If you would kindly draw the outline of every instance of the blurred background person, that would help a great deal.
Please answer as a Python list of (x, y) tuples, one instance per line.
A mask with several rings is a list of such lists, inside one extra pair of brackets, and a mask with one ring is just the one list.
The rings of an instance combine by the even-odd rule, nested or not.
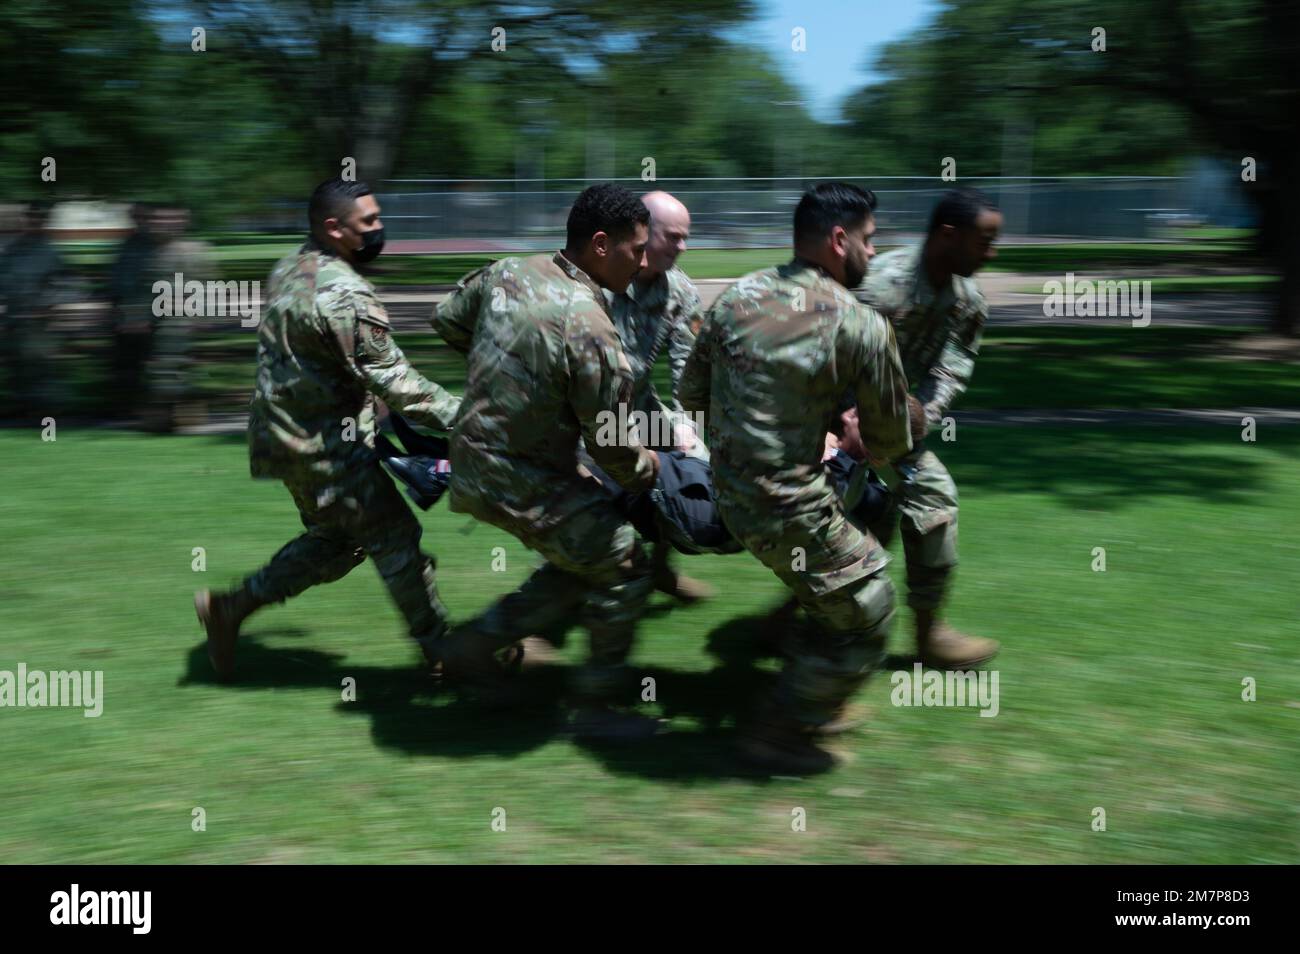
[(200, 327), (220, 316), (179, 314), (155, 315), (156, 283), (162, 280), (169, 288), (175, 283), (197, 281), (205, 284), (217, 278), (214, 252), (208, 243), (187, 237), (190, 221), (189, 209), (177, 202), (163, 202), (154, 207), (148, 215), (148, 247), (130, 290), (127, 320), (136, 326), (148, 322), (148, 343), (137, 347), (143, 352), (142, 401), (136, 408), (141, 425), (148, 430), (164, 432), (201, 422), (205, 415), (202, 405), (195, 400), (193, 344)]
[(20, 234), (0, 253), (0, 299), (5, 307), (0, 346), (3, 350), (6, 385), (0, 413), (6, 417), (26, 418), (55, 412), (62, 401), (62, 390), (53, 361), (55, 350), (52, 322), (62, 282), (66, 275), (66, 266), (48, 231), (51, 203), (43, 200), (28, 203), (20, 214)]
[(144, 368), (149, 356), (153, 328), (152, 313), (139, 307), (144, 298), (135, 291), (140, 287), (148, 265), (155, 251), (155, 240), (150, 228), (151, 208), (146, 202), (135, 202), (130, 212), (135, 229), (120, 245), (109, 276), (110, 321), (113, 343), (106, 389), (110, 413), (117, 416), (128, 416), (141, 406), (144, 395)]

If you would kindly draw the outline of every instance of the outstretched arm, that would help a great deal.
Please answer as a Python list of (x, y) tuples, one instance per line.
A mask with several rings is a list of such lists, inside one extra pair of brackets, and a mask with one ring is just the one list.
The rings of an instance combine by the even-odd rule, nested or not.
[(419, 423), (441, 430), (451, 429), (461, 400), (427, 378), (414, 368), (393, 339), (391, 326), (381, 303), (373, 297), (356, 295), (349, 321), (347, 309), (339, 316), (331, 319), (349, 371), (366, 389), (380, 398), (392, 409)]

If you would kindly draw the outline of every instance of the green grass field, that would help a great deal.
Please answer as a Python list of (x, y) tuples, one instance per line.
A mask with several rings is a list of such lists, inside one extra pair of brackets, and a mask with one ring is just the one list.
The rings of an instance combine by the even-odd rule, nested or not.
[[(551, 714), (493, 715), (459, 705), (417, 676), (399, 618), (371, 567), (252, 618), (242, 646), (237, 684), (211, 683), (190, 599), (195, 587), (232, 583), (299, 531), (290, 497), (278, 484), (250, 481), (242, 438), (158, 438), (63, 428), (51, 443), (34, 431), (1, 430), (0, 669), (102, 669), (103, 716), (90, 720), (74, 709), (1, 709), (0, 855), (13, 862), (1079, 862), (1296, 862), (1300, 677), (1295, 648), (1295, 527), (1300, 524), (1300, 436), (1295, 429), (1261, 427), (1257, 443), (1242, 443), (1238, 428), (966, 428), (940, 450), (963, 490), (962, 558), (951, 615), (957, 625), (1001, 639), (999, 715), (982, 719), (974, 709), (893, 707), (886, 673), (867, 684), (870, 723), (835, 744), (848, 763), (832, 775), (801, 781), (750, 776), (730, 756), (731, 726), (775, 666), (745, 653), (750, 619), (782, 599), (781, 585), (750, 556), (684, 558), (681, 565), (721, 588), (721, 599), (689, 609), (654, 600), (632, 662), (657, 680), (658, 711), (670, 720), (666, 736), (632, 748), (582, 747), (561, 736)], [(457, 619), (474, 613), (526, 576), (532, 557), (508, 536), (447, 511), (445, 503), (422, 517), (445, 599)], [(891, 650), (908, 652), (907, 611), (897, 618)], [(493, 547), (506, 547), (507, 570), (491, 572)], [(193, 547), (206, 548), (206, 573), (192, 571)], [(344, 678), (356, 679), (358, 701), (341, 701)], [(1241, 700), (1244, 678), (1257, 680), (1258, 701)], [(1106, 548), (1106, 572), (1092, 571), (1094, 547)], [(206, 810), (206, 832), (191, 831), (192, 810)], [(806, 810), (807, 831), (791, 831), (795, 808)], [(493, 809), (505, 808), (506, 832), (492, 830)], [(1091, 830), (1096, 807), (1106, 810), (1106, 832)], [(563, 666), (534, 677), (558, 687)], [(565, 659), (580, 659), (583, 640), (574, 635)]]
[[(972, 385), (956, 409), (958, 420), (962, 410), (1110, 408), (1136, 410), (1164, 408), (1300, 407), (1300, 379), (1292, 362), (1244, 358), (1251, 336), (1245, 331), (1212, 327), (1088, 328), (992, 327), (986, 332)], [(246, 409), (255, 367), (256, 340), (249, 332), (212, 334), (199, 339), (195, 385), (214, 413), (236, 413)], [(70, 379), (68, 411), (85, 416), (97, 412), (107, 359), (102, 340), (86, 340), (86, 351), (64, 356), (63, 369)], [(408, 357), (427, 377), (458, 393), (464, 382), (464, 361), (431, 333), (401, 331), (396, 338)], [(655, 377), (660, 394), (672, 393), (667, 364), (660, 361)]]
[[(1293, 365), (1275, 361), (1254, 361), (1228, 356), (1235, 345), (1248, 337), (1244, 332), (1221, 328), (1070, 328), (1064, 327), (992, 327), (986, 332), (972, 385), (956, 410), (1019, 408), (1184, 408), (1261, 406), (1300, 407), (1300, 380)], [(244, 408), (254, 372), (255, 341), (249, 334), (226, 334), (203, 341), (201, 385), (215, 405), (231, 411)], [(462, 388), (464, 361), (431, 333), (400, 332), (396, 339), (410, 359), (425, 375), (455, 392)], [(666, 361), (655, 367), (660, 395), (672, 393)]]

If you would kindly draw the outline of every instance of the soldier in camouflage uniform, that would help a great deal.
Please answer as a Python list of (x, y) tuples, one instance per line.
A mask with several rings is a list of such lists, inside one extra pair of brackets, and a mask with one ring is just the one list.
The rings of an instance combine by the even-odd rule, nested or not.
[(450, 427), (460, 401), (415, 371), (393, 339), (387, 315), (372, 286), (354, 267), (375, 258), (384, 243), (378, 205), (365, 184), (335, 178), (317, 187), (310, 204), (311, 238), (299, 251), (278, 263), (271, 276), (265, 313), (259, 325), (257, 384), (251, 404), (248, 436), (252, 477), (282, 479), (296, 503), (307, 532), (282, 548), (271, 561), (230, 594), (197, 593), (195, 606), (208, 634), (209, 653), (218, 675), (227, 679), (233, 671), (235, 645), (241, 621), (258, 607), (288, 599), (317, 584), (339, 580), (369, 555), (431, 665), (448, 616), (436, 593), (433, 560), (420, 550), (421, 527), (375, 456), (375, 397), (414, 421), (442, 430)]
[(217, 278), (215, 257), (209, 244), (185, 237), (189, 222), (189, 211), (176, 204), (162, 204), (151, 210), (149, 231), (154, 245), (143, 266), (131, 305), (131, 318), (149, 321), (151, 339), (144, 364), (145, 426), (152, 430), (170, 431), (194, 395), (192, 347), (201, 322), (218, 316), (176, 314), (160, 316), (154, 313), (155, 282), (164, 281), (169, 289), (182, 276), (183, 287), (192, 281), (206, 283)]
[(730, 532), (790, 588), (816, 627), (791, 654), (773, 695), (741, 738), (741, 754), (772, 770), (800, 773), (829, 769), (834, 759), (815, 742), (817, 730), (833, 720), (883, 657), (895, 597), (886, 572), (888, 552), (850, 522), (821, 462), (826, 438), (847, 389), (856, 396), (864, 436), (883, 457), (898, 458), (910, 451), (905, 381), (890, 327), (879, 314), (857, 302), (848, 289), (860, 282), (872, 254), (875, 196), (849, 184), (825, 183), (806, 192), (795, 212), (795, 257), (789, 264), (748, 274), (723, 293), (709, 310), (681, 380), (680, 397), (686, 410), (705, 412), (719, 509)]
[[(651, 423), (649, 435), (642, 435), (643, 443), (654, 450), (689, 450), (702, 457), (704, 449), (676, 398), (679, 380), (703, 317), (700, 297), (694, 285), (676, 263), (690, 236), (690, 215), (684, 204), (666, 192), (654, 191), (641, 197), (651, 214), (650, 237), (646, 250), (646, 265), (621, 293), (607, 292), (610, 314), (619, 335), (633, 375), (633, 398), (629, 412), (641, 411)], [(712, 596), (712, 587), (675, 572), (668, 562), (671, 547), (662, 539), (652, 548), (655, 588), (688, 603)], [(673, 393), (671, 407), (660, 398), (653, 380), (654, 363), (667, 347)]]
[(495, 661), (494, 653), (530, 633), (551, 631), (561, 620), (577, 617), (590, 632), (590, 659), (574, 679), (576, 733), (595, 736), (638, 735), (653, 730), (653, 723), (613, 708), (627, 687), (625, 661), (633, 642), (635, 625), (651, 589), (650, 565), (633, 527), (594, 480), (579, 474), (579, 442), (582, 438), (591, 457), (624, 487), (636, 491), (654, 483), (659, 459), (636, 440), (598, 440), (598, 415), (632, 399), (632, 374), (607, 310), (602, 288), (624, 288), (643, 262), (649, 213), (635, 196), (619, 186), (603, 185), (584, 190), (569, 214), (566, 249), (556, 254), (503, 259), (467, 277), (433, 314), (433, 328), (468, 360), (466, 391), (451, 441), (450, 507), (508, 531), (547, 560), (520, 588), (448, 638), (443, 663), (448, 677), (499, 702), (518, 701)]
[(150, 310), (141, 311), (138, 306), (143, 303), (141, 290), (150, 288), (152, 281), (146, 281), (146, 268), (154, 252), (155, 239), (151, 232), (152, 209), (147, 204), (136, 202), (130, 212), (136, 228), (120, 247), (110, 273), (109, 291), (113, 345), (108, 390), (112, 412), (119, 414), (129, 414), (142, 405), (145, 393), (144, 370), (152, 340), (152, 316)]
[[(972, 275), (996, 254), (994, 246), (1003, 218), (988, 199), (973, 190), (952, 190), (944, 195), (934, 209), (924, 245), (887, 252), (873, 262), (867, 279), (854, 294), (886, 317), (892, 324), (906, 373), (930, 428), (939, 424), (969, 383), (988, 311)], [(874, 530), (887, 544), (895, 523), (900, 523), (906, 559), (909, 604), (915, 615), (918, 650), (923, 663), (940, 668), (966, 669), (988, 659), (999, 649), (996, 641), (966, 636), (941, 622), (937, 615), (957, 561), (957, 490), (949, 473), (932, 450), (919, 442), (911, 455), (894, 463), (895, 510)]]
[(18, 416), (39, 416), (57, 411), (64, 396), (49, 358), (59, 350), (54, 346), (52, 325), (54, 308), (59, 302), (66, 269), (61, 256), (46, 230), (50, 207), (48, 203), (34, 201), (22, 211), (22, 233), (5, 248), (0, 261), (0, 300), (5, 310), (0, 336), (0, 346), (3, 350), (6, 393), (0, 401), (0, 413)]

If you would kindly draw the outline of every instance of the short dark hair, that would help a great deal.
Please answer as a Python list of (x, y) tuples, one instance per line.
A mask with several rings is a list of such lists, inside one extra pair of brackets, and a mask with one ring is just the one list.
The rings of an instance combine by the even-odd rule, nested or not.
[(794, 215), (794, 239), (796, 244), (823, 238), (829, 235), (836, 226), (846, 228), (858, 226), (869, 216), (873, 214), (877, 206), (877, 199), (873, 192), (849, 183), (837, 182), (817, 183), (805, 191), (796, 207)]
[(932, 234), (944, 225), (950, 225), (960, 229), (973, 226), (980, 212), (987, 209), (997, 209), (996, 205), (983, 193), (977, 190), (968, 188), (959, 188), (946, 191), (940, 198), (932, 210), (927, 234)]
[(628, 189), (613, 183), (604, 183), (589, 187), (582, 192), (572, 206), (567, 219), (566, 248), (577, 252), (598, 232), (605, 232), (615, 241), (621, 241), (634, 231), (636, 224), (649, 225), (650, 212), (641, 199)]
[(342, 218), (351, 211), (356, 199), (373, 194), (369, 185), (362, 181), (348, 181), (337, 176), (319, 184), (311, 195), (308, 211), (310, 228), (314, 231), (329, 218)]

